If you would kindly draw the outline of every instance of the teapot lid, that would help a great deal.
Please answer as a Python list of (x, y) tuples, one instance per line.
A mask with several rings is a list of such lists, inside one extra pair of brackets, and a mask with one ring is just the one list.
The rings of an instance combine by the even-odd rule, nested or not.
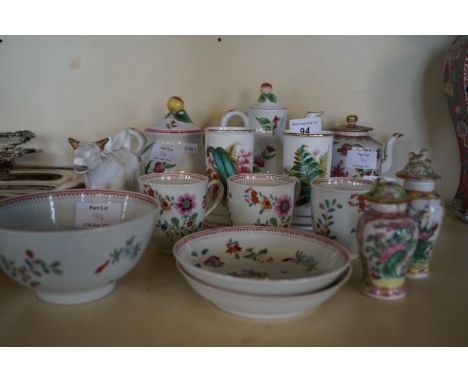
[(162, 119), (152, 128), (148, 129), (148, 131), (155, 132), (172, 132), (176, 133), (191, 132), (203, 131), (195, 125), (192, 121), (185, 109), (184, 101), (180, 97), (174, 96), (168, 99), (167, 104), (168, 112), (163, 119)]
[(405, 190), (401, 185), (396, 182), (391, 181), (387, 181), (383, 178), (378, 178), (374, 185), (368, 193), (362, 194), (362, 197), (366, 200), (376, 203), (389, 204), (399, 204), (408, 202), (410, 198)]
[(260, 94), (257, 102), (253, 108), (270, 109), (280, 109), (282, 108), (278, 101), (276, 96), (272, 92), (272, 85), (269, 83), (262, 83), (260, 87)]
[(347, 124), (343, 126), (333, 127), (329, 129), (335, 131), (340, 132), (368, 132), (373, 130), (373, 128), (357, 125), (358, 117), (357, 115), (348, 115), (347, 117), (346, 115), (346, 120)]
[(409, 159), (406, 165), (403, 170), (399, 171), (395, 174), (397, 177), (405, 179), (424, 180), (435, 180), (440, 178), (440, 176), (434, 173), (432, 162), (427, 156), (428, 150), (426, 149), (422, 149), (419, 154), (412, 152), (409, 153)]

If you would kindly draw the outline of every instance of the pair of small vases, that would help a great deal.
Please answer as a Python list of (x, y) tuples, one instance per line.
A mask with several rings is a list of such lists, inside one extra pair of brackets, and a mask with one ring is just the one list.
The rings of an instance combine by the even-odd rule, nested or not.
[(404, 180), (403, 186), (394, 182), (387, 182), (380, 178), (375, 182), (361, 179), (341, 178), (332, 178), (316, 180), (311, 183), (311, 200), (314, 228), (314, 232), (336, 240), (348, 248), (355, 258), (359, 254), (363, 267), (363, 280), (361, 288), (365, 294), (376, 298), (389, 300), (403, 298), (406, 294), (406, 278), (419, 279), (428, 277), (430, 272), (430, 263), (433, 247), (439, 233), (444, 213), (444, 208), (440, 198), (434, 191), (434, 183), (438, 176), (433, 173), (431, 165), (423, 149), (421, 154), (410, 153), (410, 161), (404, 170), (398, 172), (397, 176)]

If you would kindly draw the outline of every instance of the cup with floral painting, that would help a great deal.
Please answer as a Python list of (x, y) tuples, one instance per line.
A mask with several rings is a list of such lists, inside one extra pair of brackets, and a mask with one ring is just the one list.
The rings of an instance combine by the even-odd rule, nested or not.
[[(203, 228), (205, 218), (218, 206), (224, 196), (224, 185), (218, 180), (209, 180), (207, 176), (190, 173), (170, 173), (162, 174), (153, 173), (138, 177), (141, 192), (154, 198), (158, 204), (155, 231), (155, 239), (158, 252), (165, 253), (172, 253), (172, 245), (183, 236), (199, 231)], [(217, 186), (218, 192), (208, 207), (209, 190)]]
[[(254, 141), (255, 132), (253, 128), (239, 127), (207, 127), (205, 130), (205, 139), (206, 161), (207, 174), (209, 178), (218, 180), (223, 184), (225, 191), (227, 188), (227, 180), (230, 176), (247, 173), (252, 173), (253, 169), (253, 163)], [(227, 199), (225, 196), (219, 205), (207, 220), (207, 225), (211, 227), (230, 225), (227, 206)], [(213, 198), (218, 194), (217, 188), (215, 187), (209, 192)]]
[(321, 235), (337, 241), (344, 246), (350, 251), (352, 258), (357, 258), (358, 256), (356, 233), (356, 225), (359, 217), (365, 209), (365, 203), (361, 195), (369, 191), (375, 182), (357, 178), (336, 177), (336, 178), (317, 179), (311, 182), (311, 209), (314, 232)]
[(228, 178), (228, 199), (229, 217), (232, 225), (249, 225), (283, 227), (290, 227), (292, 218), (292, 213), (295, 200), (299, 191), (299, 180), (296, 178), (282, 175), (266, 174), (242, 174), (240, 175), (232, 176)]

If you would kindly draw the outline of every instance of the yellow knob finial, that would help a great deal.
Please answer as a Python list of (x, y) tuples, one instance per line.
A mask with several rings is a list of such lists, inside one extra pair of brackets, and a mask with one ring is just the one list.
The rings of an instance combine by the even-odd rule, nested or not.
[(179, 97), (173, 96), (175, 97), (170, 97), (167, 102), (167, 107), (170, 112), (173, 113), (177, 112), (183, 109), (184, 109), (184, 101)]

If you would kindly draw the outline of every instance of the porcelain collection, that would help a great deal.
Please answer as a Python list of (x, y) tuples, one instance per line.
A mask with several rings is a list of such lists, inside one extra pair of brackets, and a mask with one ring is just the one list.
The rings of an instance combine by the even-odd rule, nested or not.
[[(68, 138), (74, 150), (74, 170), (85, 175), (86, 189), (35, 194), (0, 201), (0, 268), (17, 282), (35, 290), (39, 298), (52, 303), (71, 304), (89, 301), (105, 296), (113, 290), (116, 280), (126, 274), (141, 257), (152, 236), (158, 252), (174, 255), (175, 266), (195, 292), (224, 311), (245, 317), (267, 319), (292, 317), (313, 309), (334, 295), (351, 277), (351, 259), (359, 257), (363, 271), (361, 291), (368, 296), (384, 300), (400, 299), (407, 294), (407, 278), (426, 278), (429, 274), (432, 254), (444, 216), (443, 203), (435, 191), (436, 176), (426, 150), (409, 154), (408, 164), (396, 174), (404, 185), (382, 179), (368, 180), (364, 176), (378, 177), (391, 169), (393, 144), (403, 135), (397, 132), (384, 146), (369, 136), (370, 128), (357, 125), (358, 116), (348, 115), (346, 126), (321, 130), (322, 112), (307, 112), (305, 119), (292, 121), (287, 129), (287, 109), (281, 106), (269, 83), (262, 83), (257, 103), (246, 114), (236, 109), (225, 114), (219, 126), (199, 128), (191, 120), (180, 97), (171, 97), (167, 102), (168, 113), (156, 125), (141, 132), (133, 128), (122, 129), (113, 137), (87, 142)], [(241, 117), (244, 126), (228, 126), (232, 117)], [(309, 127), (297, 129), (301, 122)]]

